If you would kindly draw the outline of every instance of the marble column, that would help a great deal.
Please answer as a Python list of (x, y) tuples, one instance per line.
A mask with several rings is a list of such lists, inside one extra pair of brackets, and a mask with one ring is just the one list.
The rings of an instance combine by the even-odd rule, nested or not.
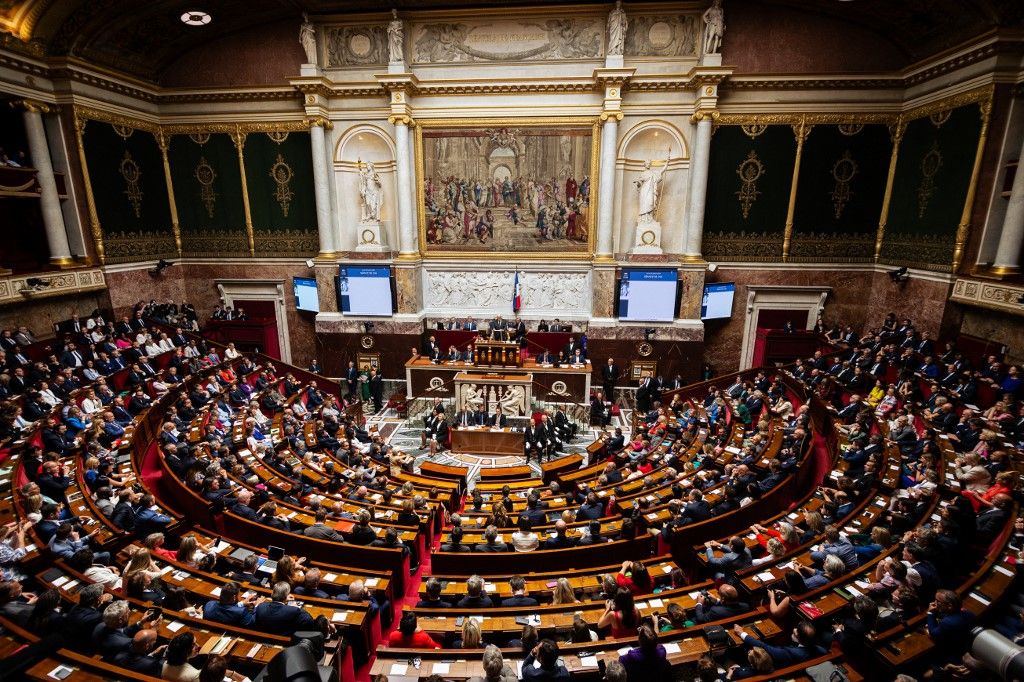
[(408, 259), (418, 257), (419, 251), (415, 224), (413, 219), (410, 158), (409, 121), (408, 117), (395, 117), (396, 169), (398, 204), (398, 212), (400, 257)]
[(697, 122), (690, 168), (689, 204), (686, 225), (686, 235), (684, 247), (684, 256), (686, 260), (700, 260), (702, 256), (702, 238), (708, 180), (712, 126), (712, 116), (706, 112), (701, 112)]
[(61, 207), (40, 107), (31, 103), (25, 103), (24, 118), (32, 163), (37, 170), (37, 179), (40, 186), (40, 191), (42, 215), (50, 254), (50, 262), (55, 265), (65, 267), (73, 264)]
[(331, 217), (329, 168), (327, 162), (325, 129), (327, 121), (316, 121), (310, 128), (311, 149), (313, 164), (314, 191), (321, 256), (334, 254), (337, 249), (334, 238), (334, 233)]
[[(1000, 235), (997, 251), (992, 268), (993, 274), (1002, 275), (1017, 274), (1020, 270), (1020, 260), (1022, 248), (1024, 244), (1024, 169), (1019, 166), (1015, 175)], [(1024, 159), (1024, 140), (1018, 158)]]
[(618, 134), (618, 120), (622, 117), (622, 113), (608, 115), (603, 124), (601, 139), (600, 170), (596, 254), (596, 258), (600, 260), (610, 260), (614, 257), (612, 251), (613, 245), (612, 233), (615, 184), (616, 147)]

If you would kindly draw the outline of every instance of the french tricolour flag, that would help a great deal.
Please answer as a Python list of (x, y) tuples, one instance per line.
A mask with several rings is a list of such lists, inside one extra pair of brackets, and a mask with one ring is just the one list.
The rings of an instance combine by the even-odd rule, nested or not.
[(512, 304), (513, 312), (518, 312), (521, 307), (521, 288), (519, 280), (518, 270), (515, 275)]

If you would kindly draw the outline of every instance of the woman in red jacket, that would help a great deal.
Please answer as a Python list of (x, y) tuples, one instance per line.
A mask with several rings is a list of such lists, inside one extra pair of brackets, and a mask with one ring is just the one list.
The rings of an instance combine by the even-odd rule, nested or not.
[(405, 611), (402, 615), (398, 629), (390, 633), (388, 640), (388, 646), (398, 648), (424, 648), (441, 649), (440, 645), (428, 634), (419, 628), (416, 615), (410, 611)]

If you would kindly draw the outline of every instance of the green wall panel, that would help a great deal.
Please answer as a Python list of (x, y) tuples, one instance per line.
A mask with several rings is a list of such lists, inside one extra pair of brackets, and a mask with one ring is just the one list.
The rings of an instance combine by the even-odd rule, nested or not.
[(816, 125), (811, 131), (803, 147), (790, 254), (791, 261), (859, 262), (873, 260), (875, 241), (891, 155), (891, 142), (887, 125), (875, 124), (853, 128), (834, 125)]
[(266, 254), (315, 255), (319, 250), (315, 198), (313, 185), (310, 134), (305, 132), (291, 132), (285, 136), (281, 134), (253, 133), (247, 137), (245, 152), (246, 176), (257, 252)]
[[(755, 137), (748, 136), (740, 126), (720, 126), (712, 137), (705, 219), (703, 248), (705, 257), (710, 260), (743, 261), (772, 261), (780, 258), (796, 147), (795, 135), (790, 125), (772, 125)], [(741, 170), (747, 173), (747, 179), (753, 181), (745, 184), (740, 174)]]

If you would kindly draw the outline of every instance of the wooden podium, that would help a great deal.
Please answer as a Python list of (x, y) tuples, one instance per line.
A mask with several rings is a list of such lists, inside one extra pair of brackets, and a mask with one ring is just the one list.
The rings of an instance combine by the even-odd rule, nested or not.
[(522, 367), (522, 360), (519, 343), (507, 341), (479, 340), (474, 343), (473, 357), (474, 365), (479, 366)]

